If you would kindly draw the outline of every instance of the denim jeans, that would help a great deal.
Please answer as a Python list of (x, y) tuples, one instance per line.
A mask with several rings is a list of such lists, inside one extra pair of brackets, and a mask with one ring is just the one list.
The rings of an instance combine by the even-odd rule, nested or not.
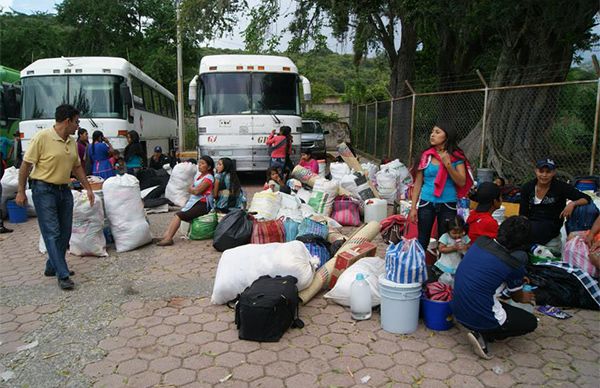
[(46, 183), (42, 181), (32, 180), (32, 194), (38, 220), (39, 227), (47, 249), (48, 257), (46, 264), (46, 270), (51, 272), (53, 271), (60, 280), (69, 277), (69, 270), (66, 261), (65, 256), (71, 235), (72, 226), (73, 204), (73, 198), (70, 188), (66, 185), (59, 186)]
[(270, 167), (273, 168), (277, 168), (282, 176), (283, 176), (283, 171), (285, 164), (285, 158), (271, 158), (270, 161)]
[(432, 228), (435, 220), (437, 217), (437, 222), (438, 238), (447, 232), (446, 221), (454, 218), (457, 214), (456, 207), (456, 202), (442, 203), (434, 203), (421, 200), (418, 206), (418, 241), (426, 251), (429, 244)]

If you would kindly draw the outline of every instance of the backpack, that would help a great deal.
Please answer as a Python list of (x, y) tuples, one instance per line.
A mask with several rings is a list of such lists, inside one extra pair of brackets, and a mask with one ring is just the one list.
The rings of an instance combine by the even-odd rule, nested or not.
[(299, 303), (298, 290), (296, 285), (297, 279), (292, 276), (281, 276), (271, 277), (266, 275), (258, 278), (236, 298), (235, 313), (235, 323), (239, 331), (239, 339), (263, 342), (277, 342), (289, 327), (303, 328), (304, 324), (298, 317)]

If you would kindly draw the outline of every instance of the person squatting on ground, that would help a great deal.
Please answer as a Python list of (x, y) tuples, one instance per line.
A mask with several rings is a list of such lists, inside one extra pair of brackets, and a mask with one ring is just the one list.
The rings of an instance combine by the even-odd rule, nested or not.
[(245, 207), (246, 198), (242, 189), (241, 184), (236, 172), (234, 161), (229, 158), (223, 158), (218, 160), (216, 167), (215, 182), (213, 190), (213, 195), (215, 202), (215, 207), (217, 211), (224, 213), (228, 213), (231, 208), (236, 208), (240, 209)]
[(79, 111), (71, 105), (63, 104), (56, 108), (54, 126), (40, 131), (33, 137), (24, 156), (23, 162), (19, 174), (19, 185), (15, 202), (22, 207), (27, 203), (25, 192), (27, 178), (31, 177), (31, 184), (33, 200), (35, 207), (40, 231), (47, 249), (48, 255), (44, 275), (57, 277), (60, 288), (65, 289), (74, 289), (74, 283), (69, 277), (75, 273), (69, 270), (65, 257), (72, 230), (73, 198), (69, 185), (72, 172), (86, 190), (91, 207), (94, 203), (95, 196), (86, 178), (85, 172), (80, 162), (75, 140), (71, 136), (77, 131), (79, 124)]
[[(564, 218), (569, 218), (576, 206), (582, 206), (590, 203), (591, 198), (574, 187), (556, 179), (556, 162), (548, 157), (537, 161), (535, 171), (536, 178), (524, 185), (521, 190), (521, 198), (519, 214), (531, 220), (532, 228), (532, 243), (542, 244), (552, 248), (561, 249), (560, 230), (563, 224)], [(572, 200), (568, 205), (567, 200)]]
[(456, 144), (456, 129), (448, 122), (439, 121), (433, 128), (430, 135), (430, 146), (420, 156), (415, 175), (415, 181), (409, 218), (410, 222), (417, 222), (418, 228), (418, 240), (424, 249), (427, 249), (434, 222), (437, 217), (438, 237), (447, 232), (446, 221), (454, 218), (457, 214), (456, 205), (458, 198), (466, 197), (472, 183), (471, 175), (467, 173), (469, 167), (467, 159), (463, 152)]
[(213, 170), (215, 166), (212, 158), (206, 155), (201, 157), (198, 163), (198, 173), (194, 179), (193, 183), (188, 190), (191, 195), (184, 207), (180, 211), (176, 213), (164, 234), (161, 240), (156, 243), (157, 246), (167, 246), (174, 245), (173, 238), (180, 226), (182, 221), (187, 222), (191, 222), (196, 218), (206, 214), (213, 208), (213, 198), (212, 194), (214, 182)]
[(153, 169), (158, 170), (162, 169), (165, 164), (170, 164), (170, 158), (166, 155), (162, 153), (162, 147), (158, 146), (154, 147), (154, 152), (152, 156), (149, 161), (149, 168)]
[(467, 219), (468, 229), (468, 234), (472, 244), (481, 236), (486, 236), (490, 238), (496, 238), (498, 231), (498, 222), (492, 217), (492, 213), (500, 207), (502, 203), (500, 187), (493, 183), (489, 182), (484, 182), (478, 186), (475, 197), (478, 204), (475, 210), (470, 213)]
[(534, 296), (532, 292), (523, 292), (523, 286), (526, 273), (525, 266), (528, 261), (527, 249), (531, 243), (531, 223), (527, 218), (520, 216), (508, 217), (500, 226), (497, 238), (493, 239), (483, 236), (477, 239), (462, 259), (455, 276), (454, 291), (451, 307), (456, 320), (470, 331), (467, 336), (476, 354), (485, 359), (491, 359), (488, 342), (526, 334), (536, 330), (537, 320), (534, 315), (522, 309), (500, 301), (501, 295), (505, 295), (520, 303), (531, 303)]

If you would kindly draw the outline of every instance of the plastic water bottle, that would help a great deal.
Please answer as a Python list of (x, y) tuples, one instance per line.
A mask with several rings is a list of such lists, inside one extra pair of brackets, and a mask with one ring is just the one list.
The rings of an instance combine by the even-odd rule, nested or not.
[(370, 318), (372, 314), (371, 307), (371, 293), (369, 284), (365, 279), (363, 273), (358, 273), (351, 286), (350, 303), (352, 318), (356, 320), (365, 320)]

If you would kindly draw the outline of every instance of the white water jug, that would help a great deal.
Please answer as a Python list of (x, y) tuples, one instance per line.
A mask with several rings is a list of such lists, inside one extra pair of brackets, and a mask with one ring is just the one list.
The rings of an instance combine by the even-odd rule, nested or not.
[(379, 222), (387, 217), (387, 201), (382, 199), (373, 198), (365, 201), (364, 222), (367, 223), (371, 221), (375, 221)]
[(371, 295), (370, 286), (362, 273), (358, 273), (351, 286), (350, 302), (351, 314), (352, 318), (356, 320), (365, 320), (370, 318), (372, 314), (371, 305)]

